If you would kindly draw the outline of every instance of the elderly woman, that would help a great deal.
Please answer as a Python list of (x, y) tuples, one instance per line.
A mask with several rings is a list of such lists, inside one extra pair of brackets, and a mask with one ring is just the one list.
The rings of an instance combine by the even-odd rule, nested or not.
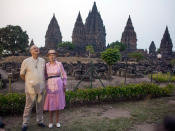
[(56, 127), (60, 128), (59, 127), (61, 126), (59, 122), (59, 110), (60, 110), (64, 109), (65, 105), (65, 94), (67, 78), (66, 72), (64, 70), (62, 63), (55, 60), (56, 56), (56, 51), (54, 50), (49, 50), (48, 53), (49, 62), (46, 65), (46, 75), (48, 80), (47, 83), (46, 92), (47, 92), (45, 101), (44, 106), (44, 110), (49, 111), (50, 119), (49, 124), (49, 128), (52, 128), (53, 126), (53, 113), (56, 112)]

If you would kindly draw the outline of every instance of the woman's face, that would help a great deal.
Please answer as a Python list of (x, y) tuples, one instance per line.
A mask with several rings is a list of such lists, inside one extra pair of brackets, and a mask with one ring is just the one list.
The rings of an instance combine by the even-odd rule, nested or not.
[(49, 54), (49, 56), (48, 57), (50, 62), (51, 62), (55, 61), (56, 55), (54, 54)]

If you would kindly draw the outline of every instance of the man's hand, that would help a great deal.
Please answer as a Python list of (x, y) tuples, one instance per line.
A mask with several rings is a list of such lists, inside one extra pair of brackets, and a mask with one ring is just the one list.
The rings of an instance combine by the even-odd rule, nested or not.
[(25, 81), (25, 75), (20, 75), (21, 79)]

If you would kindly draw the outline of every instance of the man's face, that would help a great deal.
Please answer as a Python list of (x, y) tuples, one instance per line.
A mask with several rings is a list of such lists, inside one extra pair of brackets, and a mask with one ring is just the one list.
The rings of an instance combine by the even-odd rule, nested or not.
[(32, 55), (38, 55), (39, 53), (39, 48), (35, 46), (33, 46), (30, 51)]

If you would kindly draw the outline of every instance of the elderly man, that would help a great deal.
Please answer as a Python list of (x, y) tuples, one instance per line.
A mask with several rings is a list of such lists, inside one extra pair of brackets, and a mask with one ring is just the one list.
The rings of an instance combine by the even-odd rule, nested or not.
[(37, 120), (36, 118), (39, 127), (45, 127), (45, 125), (43, 123), (43, 104), (44, 94), (43, 92), (45, 88), (45, 60), (42, 58), (38, 57), (39, 53), (39, 50), (37, 46), (35, 45), (34, 45), (30, 48), (30, 52), (32, 56), (28, 58), (23, 61), (21, 66), (20, 75), (23, 80), (25, 80), (25, 84), (26, 102), (23, 117), (22, 131), (27, 131), (29, 119), (30, 119), (30, 115), (35, 101), (36, 101), (36, 110)]

